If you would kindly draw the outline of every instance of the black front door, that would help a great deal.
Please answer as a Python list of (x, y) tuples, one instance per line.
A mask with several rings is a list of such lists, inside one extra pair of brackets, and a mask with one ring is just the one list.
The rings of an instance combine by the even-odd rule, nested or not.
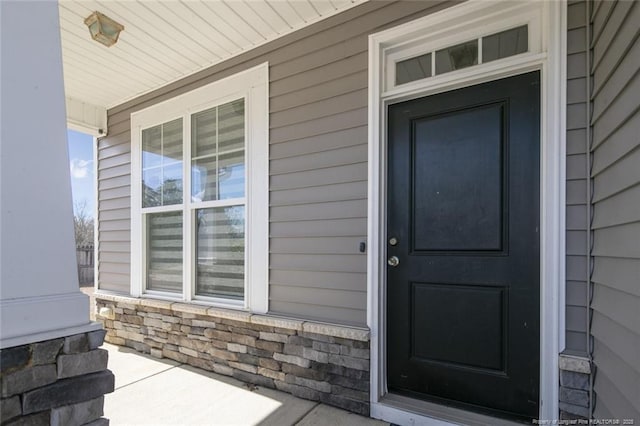
[(388, 111), (387, 262), (387, 379), (390, 392), (502, 415), (537, 419), (539, 408), (539, 233), (540, 75), (538, 71), (392, 105)]

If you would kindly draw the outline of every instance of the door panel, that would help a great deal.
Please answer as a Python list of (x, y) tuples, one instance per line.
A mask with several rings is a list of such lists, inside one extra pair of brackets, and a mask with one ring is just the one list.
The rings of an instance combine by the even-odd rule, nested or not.
[(396, 239), (398, 243), (387, 245), (387, 255), (398, 257), (398, 265), (387, 267), (387, 378), (389, 391), (512, 417), (534, 418), (538, 415), (539, 381), (539, 151), (540, 104), (539, 71), (393, 105), (388, 109), (388, 150), (387, 237)]
[[(412, 241), (413, 251), (434, 250), (438, 251), (501, 250), (502, 245), (503, 209), (502, 195), (503, 145), (503, 127), (504, 107), (503, 102), (459, 110), (444, 114), (415, 119), (413, 123), (411, 148), (413, 201), (412, 218), (413, 226)], [(482, 134), (483, 138), (477, 139), (475, 134)], [(476, 212), (473, 216), (466, 214), (471, 211)]]
[[(474, 285), (449, 285), (425, 283), (412, 283), (412, 350), (410, 355), (413, 359), (460, 367), (481, 368), (504, 373), (505, 335), (504, 337), (505, 288)], [(447, 327), (447, 333), (442, 333), (442, 326)], [(475, 351), (479, 347), (483, 347), (483, 351)]]

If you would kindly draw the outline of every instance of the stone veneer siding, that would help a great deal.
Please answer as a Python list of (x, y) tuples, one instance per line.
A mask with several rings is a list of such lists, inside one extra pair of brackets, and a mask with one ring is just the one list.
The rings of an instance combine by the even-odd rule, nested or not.
[(96, 294), (98, 320), (102, 321), (107, 332), (105, 340), (110, 343), (129, 347), (158, 358), (167, 358), (260, 386), (277, 389), (305, 399), (318, 401), (364, 415), (369, 416), (369, 331), (362, 329), (336, 326), (197, 305)]
[(590, 384), (592, 368), (590, 361), (582, 357), (561, 354), (559, 359), (560, 375), (560, 418), (563, 420), (587, 420), (591, 418), (590, 411)]
[(103, 417), (104, 394), (114, 392), (114, 376), (107, 368), (108, 352), (98, 347), (102, 345), (105, 335), (104, 329), (0, 350), (0, 378), (1, 388), (0, 411), (0, 422), (2, 426), (16, 425), (53, 425), (57, 426), (94, 425), (108, 425), (109, 421)]

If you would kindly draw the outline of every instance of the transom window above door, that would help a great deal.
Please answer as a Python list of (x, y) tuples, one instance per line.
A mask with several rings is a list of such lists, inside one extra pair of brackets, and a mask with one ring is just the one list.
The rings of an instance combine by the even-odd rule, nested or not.
[[(458, 17), (452, 17), (450, 12), (445, 20), (437, 21), (437, 14), (430, 15), (435, 23), (427, 29), (416, 27), (415, 31), (408, 30), (405, 41), (383, 48), (381, 53), (385, 69), (384, 78), (382, 82), (383, 94), (399, 93), (405, 90), (414, 90), (418, 87), (427, 87), (442, 85), (443, 81), (453, 81), (463, 75), (478, 73), (497, 67), (505, 67), (512, 63), (530, 60), (534, 56), (542, 54), (542, 41), (541, 8), (537, 5), (518, 2), (508, 3), (496, 3), (488, 7), (481, 0), (470, 4), (470, 9), (493, 9), (489, 14), (474, 18), (473, 11), (461, 11)], [(405, 35), (399, 33), (398, 38), (402, 39)]]
[(528, 52), (528, 26), (524, 25), (497, 33), (471, 40), (411, 58), (395, 62), (395, 84), (398, 85), (476, 65)]

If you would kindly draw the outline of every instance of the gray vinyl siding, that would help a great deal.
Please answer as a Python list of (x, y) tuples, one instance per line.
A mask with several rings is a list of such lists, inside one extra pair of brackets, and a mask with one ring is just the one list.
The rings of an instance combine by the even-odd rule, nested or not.
[(594, 346), (593, 354), (596, 371), (594, 388), (596, 395), (595, 418), (640, 419), (640, 136), (640, 25), (640, 4), (636, 2), (594, 2), (592, 15), (593, 33), (592, 47), (593, 55), (592, 73), (593, 77), (592, 111), (593, 147), (593, 189), (594, 269), (593, 273), (594, 291), (591, 307), (593, 311), (592, 333)]
[(130, 132), (128, 128), (118, 132), (118, 128), (113, 132), (98, 141), (98, 255), (98, 281), (100, 289), (109, 291), (126, 293), (130, 292), (130, 196), (131, 192), (130, 181)]
[(366, 325), (366, 254), (359, 253), (359, 243), (366, 240), (367, 210), (367, 87), (368, 35), (442, 9), (453, 3), (440, 1), (385, 2), (369, 2), (269, 43), (112, 109), (108, 111), (109, 135), (99, 141), (99, 234), (100, 246), (99, 285), (101, 289), (125, 293), (129, 291), (130, 271), (130, 114), (134, 112), (266, 61), (270, 64), (270, 261), (270, 311), (274, 313), (353, 325)]
[[(130, 278), (130, 114), (136, 111), (266, 61), (270, 64), (270, 311), (274, 313), (363, 326), (366, 321), (366, 256), (358, 251), (359, 242), (366, 240), (367, 190), (367, 63), (368, 35), (447, 7), (450, 3), (438, 1), (405, 2), (370, 2), (279, 39), (112, 109), (108, 111), (109, 135), (99, 141), (99, 287), (104, 290), (128, 293)], [(572, 2), (569, 7), (567, 106), (567, 291), (566, 338), (568, 350), (586, 353), (587, 258), (586, 233), (587, 210), (586, 123), (586, 59), (584, 2)]]
[(587, 355), (587, 231), (588, 204), (587, 195), (587, 112), (586, 96), (587, 98), (586, 32), (587, 14), (585, 1), (569, 2), (567, 13), (567, 67), (567, 122), (566, 195), (566, 327), (566, 352), (582, 355)]

